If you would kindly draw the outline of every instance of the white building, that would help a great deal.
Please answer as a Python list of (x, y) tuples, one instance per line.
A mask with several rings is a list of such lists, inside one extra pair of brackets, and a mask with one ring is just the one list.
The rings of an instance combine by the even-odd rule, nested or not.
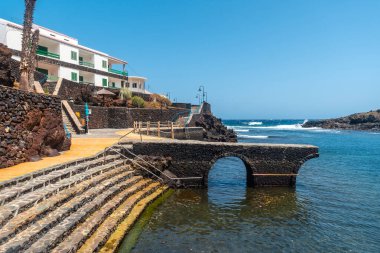
[[(143, 93), (150, 93), (145, 90), (145, 84), (146, 78), (142, 77), (129, 77), (125, 69), (127, 62), (108, 55), (102, 52), (80, 45), (77, 39), (68, 36), (37, 25), (33, 25), (33, 29), (39, 29), (40, 34), (37, 53), (38, 57), (38, 62), (37, 71), (44, 73), (48, 76), (48, 81), (55, 81), (59, 78), (64, 78), (79, 83), (92, 83), (96, 86), (108, 87), (112, 88), (129, 87), (131, 91)], [(19, 61), (20, 57), (22, 41), (22, 26), (0, 18), (0, 43), (4, 44), (13, 51), (13, 58)]]

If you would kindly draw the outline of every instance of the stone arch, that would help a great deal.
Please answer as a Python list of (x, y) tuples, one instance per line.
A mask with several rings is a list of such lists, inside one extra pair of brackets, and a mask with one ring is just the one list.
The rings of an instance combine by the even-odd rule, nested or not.
[(205, 185), (208, 185), (208, 180), (209, 174), (213, 166), (219, 159), (227, 157), (236, 157), (240, 159), (243, 163), (246, 169), (246, 182), (248, 187), (253, 187), (254, 185), (254, 181), (253, 174), (255, 170), (254, 165), (253, 167), (252, 163), (249, 158), (241, 154), (232, 152), (225, 152), (227, 153), (222, 153), (215, 156), (213, 158), (210, 162), (210, 168), (208, 169), (204, 178)]

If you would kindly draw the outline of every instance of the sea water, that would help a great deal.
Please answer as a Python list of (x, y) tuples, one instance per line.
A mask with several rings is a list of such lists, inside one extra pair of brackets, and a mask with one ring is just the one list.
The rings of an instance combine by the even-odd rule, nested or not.
[(320, 157), (307, 162), (301, 167), (295, 188), (246, 188), (246, 171), (241, 159), (229, 157), (218, 160), (210, 172), (209, 189), (194, 189), (178, 190), (156, 210), (140, 236), (132, 252), (380, 252), (380, 133), (369, 132), (326, 130), (317, 128), (305, 129), (301, 127), (305, 120), (226, 120), (225, 124), (236, 131), (239, 137), (238, 142), (255, 143), (293, 143), (317, 145), (320, 149)]

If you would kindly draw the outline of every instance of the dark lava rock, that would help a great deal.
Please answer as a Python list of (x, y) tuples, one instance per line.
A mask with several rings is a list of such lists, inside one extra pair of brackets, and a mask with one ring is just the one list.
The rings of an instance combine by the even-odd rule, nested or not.
[(207, 113), (205, 113), (200, 116), (195, 123), (195, 126), (204, 128), (205, 129), (204, 138), (205, 141), (224, 142), (237, 142), (237, 136), (235, 132), (231, 129), (227, 129), (227, 127), (223, 125), (222, 121), (214, 116), (214, 115)]
[(11, 87), (12, 87), (15, 80), (15, 78), (12, 74), (12, 70), (11, 61), (12, 53), (10, 49), (9, 49), (4, 45), (0, 43), (0, 85)]
[(315, 127), (319, 127), (327, 129), (332, 129), (355, 130), (379, 131), (380, 131), (380, 110), (375, 110), (377, 111), (373, 111), (362, 113), (358, 113), (354, 114), (344, 117), (332, 119), (309, 121), (302, 125), (306, 128)]

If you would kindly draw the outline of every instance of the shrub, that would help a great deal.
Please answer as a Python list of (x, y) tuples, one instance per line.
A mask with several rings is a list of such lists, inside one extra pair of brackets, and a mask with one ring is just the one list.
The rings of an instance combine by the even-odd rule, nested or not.
[(132, 95), (132, 92), (127, 88), (121, 88), (119, 92), (119, 95), (120, 99), (124, 100), (128, 100), (131, 99)]
[(132, 99), (132, 104), (134, 107), (143, 108), (145, 107), (145, 101), (143, 100), (144, 99), (138, 96), (133, 96)]
[(172, 103), (169, 99), (164, 96), (157, 94), (151, 94), (150, 96), (150, 100), (154, 102), (157, 102), (167, 107), (167, 106), (171, 106), (172, 104)]

